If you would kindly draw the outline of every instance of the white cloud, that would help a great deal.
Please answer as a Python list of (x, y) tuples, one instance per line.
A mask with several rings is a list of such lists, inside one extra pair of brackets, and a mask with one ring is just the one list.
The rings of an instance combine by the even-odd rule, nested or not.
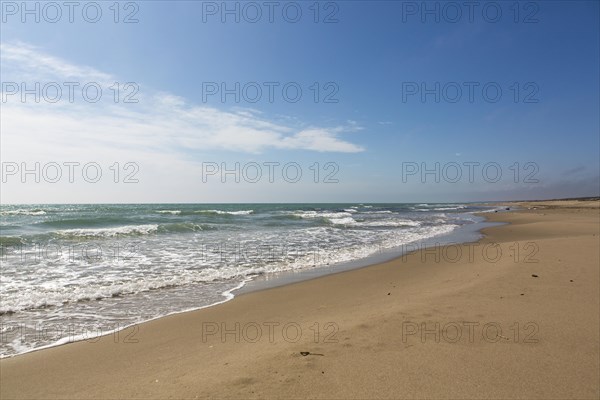
[(317, 128), (311, 128), (299, 132), (291, 137), (284, 138), (278, 146), (282, 148), (288, 148), (292, 149), (297, 148), (302, 148), (321, 152), (330, 151), (346, 152), (351, 153), (361, 151), (361, 148), (351, 143), (339, 141), (335, 136), (335, 132), (341, 128), (329, 130)]
[(34, 47), (28, 44), (20, 42), (14, 43), (0, 43), (0, 52), (2, 55), (2, 66), (4, 76), (8, 73), (7, 69), (17, 68), (19, 72), (25, 79), (30, 78), (41, 80), (54, 77), (59, 77), (64, 79), (92, 81), (96, 82), (109, 83), (114, 80), (109, 74), (103, 73), (91, 67), (74, 65), (53, 56), (40, 52)]
[(133, 152), (188, 153), (214, 150), (250, 153), (259, 153), (274, 149), (303, 150), (307, 151), (353, 153), (364, 151), (364, 147), (348, 142), (340, 137), (343, 133), (359, 130), (358, 124), (354, 120), (335, 127), (322, 127), (300, 128), (269, 120), (257, 110), (239, 108), (232, 111), (226, 111), (202, 105), (191, 104), (183, 98), (170, 93), (160, 92), (150, 93), (141, 89), (134, 97), (140, 101), (136, 104), (123, 102), (123, 96), (133, 91), (121, 89), (120, 102), (115, 103), (113, 99), (114, 90), (108, 89), (111, 84), (119, 80), (110, 75), (86, 66), (79, 66), (46, 54), (31, 46), (21, 43), (1, 45), (3, 82), (27, 82), (28, 88), (33, 87), (33, 82), (80, 82), (82, 87), (86, 82), (96, 82), (103, 88), (102, 99), (96, 103), (86, 102), (77, 87), (74, 102), (69, 101), (66, 86), (60, 101), (53, 105), (43, 100), (36, 104), (31, 96), (23, 103), (19, 94), (10, 96), (3, 93), (2, 152), (8, 151), (13, 155), (31, 155), (32, 143), (48, 152), (61, 151), (56, 145), (84, 151), (92, 147), (97, 156), (104, 151), (111, 153), (117, 147)]

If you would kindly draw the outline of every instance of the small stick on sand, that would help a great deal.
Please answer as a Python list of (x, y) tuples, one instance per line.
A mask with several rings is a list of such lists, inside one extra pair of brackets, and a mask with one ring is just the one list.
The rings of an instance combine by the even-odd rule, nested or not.
[(307, 351), (303, 351), (299, 353), (303, 356), (313, 355), (320, 356), (324, 356), (324, 354), (315, 353), (305, 352)]

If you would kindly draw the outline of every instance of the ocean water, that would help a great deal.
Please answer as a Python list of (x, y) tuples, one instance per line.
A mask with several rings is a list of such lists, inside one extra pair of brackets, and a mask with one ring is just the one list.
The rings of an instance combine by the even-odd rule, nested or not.
[(0, 207), (1, 274), (0, 279), (0, 356), (5, 357), (39, 348), (109, 333), (143, 321), (174, 313), (205, 307), (232, 299), (234, 290), (260, 275), (319, 268), (324, 271), (342, 263), (363, 259), (383, 251), (449, 234), (460, 227), (478, 221), (473, 214), (486, 208), (462, 204), (143, 204), (133, 205), (4, 205)]

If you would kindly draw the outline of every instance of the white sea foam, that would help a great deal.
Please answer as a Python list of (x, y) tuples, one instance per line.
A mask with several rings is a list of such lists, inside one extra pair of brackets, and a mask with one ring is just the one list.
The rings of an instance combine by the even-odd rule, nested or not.
[(336, 218), (351, 217), (352, 213), (344, 211), (345, 212), (327, 212), (308, 211), (300, 212), (292, 214), (301, 218), (325, 218), (329, 219), (332, 218)]
[(249, 215), (254, 213), (254, 210), (245, 210), (233, 211), (213, 210), (198, 210), (194, 212), (196, 213), (217, 214), (221, 215), (225, 214), (230, 215)]
[(357, 223), (361, 226), (376, 227), (416, 227), (421, 226), (420, 222), (416, 221), (401, 219), (390, 219), (386, 220), (378, 220), (368, 221)]
[(344, 217), (342, 218), (328, 218), (328, 220), (332, 223), (336, 225), (351, 225), (356, 224), (356, 221), (351, 217)]
[(15, 210), (10, 210), (0, 211), (0, 215), (25, 215), (36, 216), (47, 215), (46, 211), (42, 210), (34, 210), (19, 209)]
[(94, 228), (66, 229), (55, 232), (59, 235), (73, 237), (113, 237), (121, 235), (133, 235), (131, 234), (144, 235), (155, 233), (158, 229), (158, 224), (149, 224), (147, 225), (129, 225), (107, 228)]

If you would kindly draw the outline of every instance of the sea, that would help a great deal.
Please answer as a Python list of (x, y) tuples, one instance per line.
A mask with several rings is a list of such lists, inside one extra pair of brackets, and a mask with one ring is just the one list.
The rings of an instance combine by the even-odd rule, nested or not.
[(0, 205), (0, 357), (8, 357), (38, 349), (113, 333), (139, 323), (172, 314), (206, 307), (227, 301), (248, 284), (260, 289), (256, 282), (279, 282), (267, 278), (276, 276), (284, 284), (289, 277), (331, 273), (346, 265), (357, 267), (368, 265), (381, 254), (389, 258), (401, 255), (408, 247), (439, 240), (458, 242), (467, 240), (461, 231), (476, 232), (483, 219), (473, 213), (494, 211), (492, 206), (465, 204), (370, 204), (364, 203), (328, 204), (178, 204)]

